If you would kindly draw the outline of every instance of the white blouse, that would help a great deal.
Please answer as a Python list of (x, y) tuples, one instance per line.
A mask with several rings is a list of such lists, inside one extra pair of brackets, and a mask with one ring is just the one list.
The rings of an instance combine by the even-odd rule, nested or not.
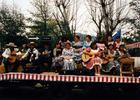
[(92, 52), (96, 53), (99, 52), (99, 48), (98, 48), (95, 50), (91, 49), (91, 53)]

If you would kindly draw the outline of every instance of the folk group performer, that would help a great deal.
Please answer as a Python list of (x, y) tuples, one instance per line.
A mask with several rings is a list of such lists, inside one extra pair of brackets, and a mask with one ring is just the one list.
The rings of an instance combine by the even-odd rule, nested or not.
[[(39, 60), (39, 62), (42, 68), (44, 68), (43, 72), (47, 72), (45, 71), (50, 72), (51, 70), (52, 61), (53, 53), (53, 49), (51, 49), (50, 44), (50, 42), (45, 42), (44, 44), (44, 48), (43, 49), (39, 51), (39, 57), (40, 55)], [(48, 63), (48, 70), (46, 67), (44, 64), (44, 63)]]
[(80, 41), (80, 36), (76, 35), (75, 37), (75, 41), (72, 42), (72, 47), (74, 51), (74, 56), (75, 54), (74, 60), (77, 64), (82, 63), (82, 55), (83, 51), (82, 46), (83, 48), (83, 42)]
[[(104, 55), (104, 58), (109, 62), (107, 63), (102, 65), (102, 71), (106, 73), (110, 72), (110, 74), (114, 74), (115, 76), (116, 72), (116, 69), (119, 69), (120, 67), (120, 65), (118, 61), (119, 55), (119, 54), (116, 50), (112, 49), (114, 48), (114, 45), (113, 44), (109, 44), (108, 47), (108, 53), (107, 51)], [(111, 54), (114, 56), (114, 60), (113, 61), (109, 61), (109, 58), (108, 60), (107, 55), (110, 55)], [(116, 57), (115, 58), (115, 56), (116, 56)], [(117, 56), (118, 56), (118, 57), (117, 58)]]
[(61, 47), (61, 43), (57, 43), (55, 48), (53, 49), (53, 53), (52, 64), (53, 62), (51, 69), (55, 70), (55, 71), (57, 74), (58, 70), (62, 69), (63, 61), (63, 60), (60, 56), (62, 55), (62, 51), (63, 49)]
[(119, 51), (119, 49), (120, 45), (124, 45), (124, 42), (121, 41), (119, 36), (116, 37), (116, 43), (115, 41), (116, 45), (116, 50)]
[(71, 47), (71, 43), (68, 42), (66, 45), (66, 49), (65, 47), (62, 52), (62, 56), (61, 56), (64, 60), (63, 59), (64, 63), (62, 70), (72, 70), (77, 69), (77, 67), (73, 59), (74, 59), (74, 52), (72, 48)]
[(104, 41), (104, 37), (103, 36), (99, 36), (98, 39), (98, 41), (96, 42), (98, 49), (99, 47), (101, 51), (104, 50), (108, 49), (107, 48), (107, 45)]
[(113, 45), (113, 49), (116, 50), (116, 44), (114, 40), (113, 42), (112, 36), (108, 36), (108, 41), (105, 42), (107, 46), (108, 47), (111, 43)]
[[(21, 55), (21, 52), (20, 51), (18, 51), (18, 49), (16, 48), (17, 46), (14, 43), (10, 42), (9, 44), (6, 44), (6, 46), (8, 46), (8, 48), (6, 49), (5, 50), (2, 55), (5, 58), (7, 59), (6, 62), (4, 62), (5, 69), (6, 73), (8, 73), (8, 65), (12, 64), (11, 62), (8, 61), (14, 59), (11, 56), (18, 56), (18, 55)], [(14, 66), (13, 69), (11, 70), (11, 72), (14, 72), (17, 68), (19, 66), (20, 63), (20, 61), (16, 59), (15, 62), (13, 62), (14, 63)], [(13, 51), (17, 51), (16, 53), (12, 53)], [(10, 56), (10, 55), (12, 55)]]
[[(100, 49), (97, 47), (96, 42), (92, 42), (89, 48), (83, 51), (83, 53), (90, 56), (95, 55), (95, 57), (93, 58), (91, 58), (89, 62), (83, 62), (83, 65), (88, 69), (93, 71), (93, 67), (95, 70), (95, 75), (100, 76), (100, 70), (102, 66), (102, 61), (99, 57), (99, 53)], [(91, 52), (95, 53), (93, 54), (89, 53)], [(103, 50), (102, 52), (104, 52)]]
[(62, 36), (62, 39), (58, 42), (61, 44), (61, 48), (66, 48), (66, 44), (69, 42), (70, 42), (67, 38), (66, 36)]
[(90, 47), (91, 43), (92, 43), (91, 38), (93, 38), (89, 35), (86, 36), (86, 41), (83, 42), (83, 47), (82, 47), (84, 50)]
[[(31, 42), (27, 45), (29, 48), (26, 52), (24, 56), (23, 55), (21, 59), (20, 59), (22, 66), (24, 70), (25, 73), (26, 71), (26, 64), (28, 63), (32, 63), (32, 66), (35, 66), (38, 62), (38, 57), (39, 59), (38, 53), (39, 53), (37, 49), (35, 47), (38, 45), (36, 43), (32, 42)], [(28, 59), (25, 59), (26, 58)]]

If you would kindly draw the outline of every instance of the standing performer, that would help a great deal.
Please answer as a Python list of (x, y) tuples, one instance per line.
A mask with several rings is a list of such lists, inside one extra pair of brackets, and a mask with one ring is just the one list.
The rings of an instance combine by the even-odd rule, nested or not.
[[(37, 44), (33, 42), (31, 42), (26, 46), (30, 47), (26, 52), (24, 56), (22, 56), (21, 60), (20, 58), (22, 66), (24, 70), (25, 73), (26, 71), (26, 64), (28, 63), (32, 63), (32, 66), (35, 66), (38, 62), (38, 51), (35, 47), (37, 46)], [(27, 59), (24, 58), (28, 57), (27, 58)]]
[(39, 54), (40, 58), (39, 57), (39, 62), (42, 68), (44, 68), (43, 72), (45, 72), (46, 70), (46, 65), (45, 67), (44, 63), (48, 63), (48, 70), (47, 71), (50, 72), (51, 67), (52, 63), (53, 51), (50, 46), (50, 43), (48, 42), (45, 43), (45, 48), (41, 50), (40, 50)]
[(100, 48), (100, 50), (104, 50), (107, 49), (107, 45), (106, 44), (104, 41), (104, 37), (103, 36), (99, 36), (98, 39), (97, 43), (96, 43), (98, 48)]
[(113, 47), (114, 51), (116, 49), (116, 45), (115, 41), (112, 40), (112, 36), (108, 36), (108, 41), (106, 41), (107, 47), (111, 44), (112, 44), (114, 48)]
[(89, 35), (86, 36), (86, 41), (84, 41), (83, 45), (83, 49), (85, 49), (89, 48), (92, 42), (91, 40), (91, 36)]
[(61, 43), (61, 48), (65, 48), (67, 43), (70, 42), (67, 38), (66, 36), (62, 36), (62, 39), (58, 42)]
[(115, 42), (116, 44), (116, 48), (118, 52), (119, 50), (120, 45), (123, 45), (125, 43), (120, 41), (120, 37), (118, 35), (116, 38), (117, 41)]
[(76, 35), (75, 37), (75, 41), (72, 42), (72, 47), (74, 48), (74, 52), (75, 58), (74, 56), (74, 60), (76, 63), (80, 62), (78, 63), (82, 63), (82, 55), (83, 51), (82, 46), (83, 48), (83, 42), (81, 42), (79, 41), (80, 37), (81, 36)]
[(17, 69), (18, 65), (19, 67), (20, 62), (21, 61), (17, 60), (16, 56), (21, 55), (21, 52), (16, 49), (17, 48), (14, 48), (18, 46), (14, 45), (14, 43), (10, 42), (9, 44), (5, 44), (9, 47), (6, 49), (5, 50), (2, 55), (2, 56), (8, 60), (5, 62), (4, 63), (6, 73), (8, 73), (8, 65), (12, 64), (13, 62), (15, 64), (12, 70), (10, 71), (13, 72)]

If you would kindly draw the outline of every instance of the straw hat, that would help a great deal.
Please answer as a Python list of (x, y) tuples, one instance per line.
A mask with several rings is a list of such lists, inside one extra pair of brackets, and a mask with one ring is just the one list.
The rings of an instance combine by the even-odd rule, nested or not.
[(28, 47), (30, 47), (30, 45), (35, 45), (36, 48), (37, 44), (33, 42), (29, 42), (31, 43), (27, 44)]
[(71, 42), (70, 41), (66, 42), (69, 43), (71, 46)]
[(13, 47), (17, 47), (14, 43), (10, 42), (9, 44), (6, 44), (6, 46)]

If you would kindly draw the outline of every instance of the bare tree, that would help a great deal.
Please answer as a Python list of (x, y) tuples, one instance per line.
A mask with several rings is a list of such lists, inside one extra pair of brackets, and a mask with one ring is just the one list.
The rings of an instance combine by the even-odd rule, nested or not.
[(96, 31), (97, 35), (97, 36), (102, 35), (104, 35), (106, 37), (107, 35), (111, 35), (115, 32), (119, 30), (118, 27), (126, 25), (126, 23), (128, 23), (130, 19), (128, 16), (129, 15), (129, 11), (130, 10), (126, 9), (127, 5), (127, 3), (123, 3), (126, 5), (117, 5), (116, 1), (114, 0), (87, 0), (87, 2), (86, 6), (90, 15), (91, 15), (92, 22), (94, 23), (97, 29)]
[(31, 32), (35, 35), (54, 35), (56, 32), (57, 26), (55, 25), (57, 25), (55, 20), (51, 18), (50, 14), (50, 10), (49, 1), (47, 0), (33, 0), (29, 3), (31, 3), (34, 10), (28, 11), (31, 13), (32, 17), (27, 19), (29, 20), (27, 21), (29, 21), (33, 24), (32, 25), (28, 27), (32, 29)]
[(133, 23), (133, 28), (132, 26), (133, 32), (134, 33), (130, 33), (128, 32), (124, 34), (125, 36), (124, 40), (127, 44), (136, 43), (134, 42), (139, 42), (140, 40), (140, 1), (136, 0), (132, 0), (130, 3), (130, 8), (132, 9), (133, 13), (133, 20), (131, 20), (131, 23)]
[(54, 0), (56, 10), (55, 8), (53, 15), (56, 21), (57, 21), (57, 25), (58, 25), (60, 30), (62, 34), (62, 35), (66, 35), (70, 37), (68, 38), (73, 38), (70, 36), (74, 36), (73, 32), (74, 33), (75, 33), (77, 26), (77, 14), (79, 6), (78, 0)]
[(134, 22), (137, 29), (140, 29), (140, 1), (134, 0), (131, 2), (130, 1), (130, 6), (134, 13), (134, 18), (136, 19), (135, 22)]

